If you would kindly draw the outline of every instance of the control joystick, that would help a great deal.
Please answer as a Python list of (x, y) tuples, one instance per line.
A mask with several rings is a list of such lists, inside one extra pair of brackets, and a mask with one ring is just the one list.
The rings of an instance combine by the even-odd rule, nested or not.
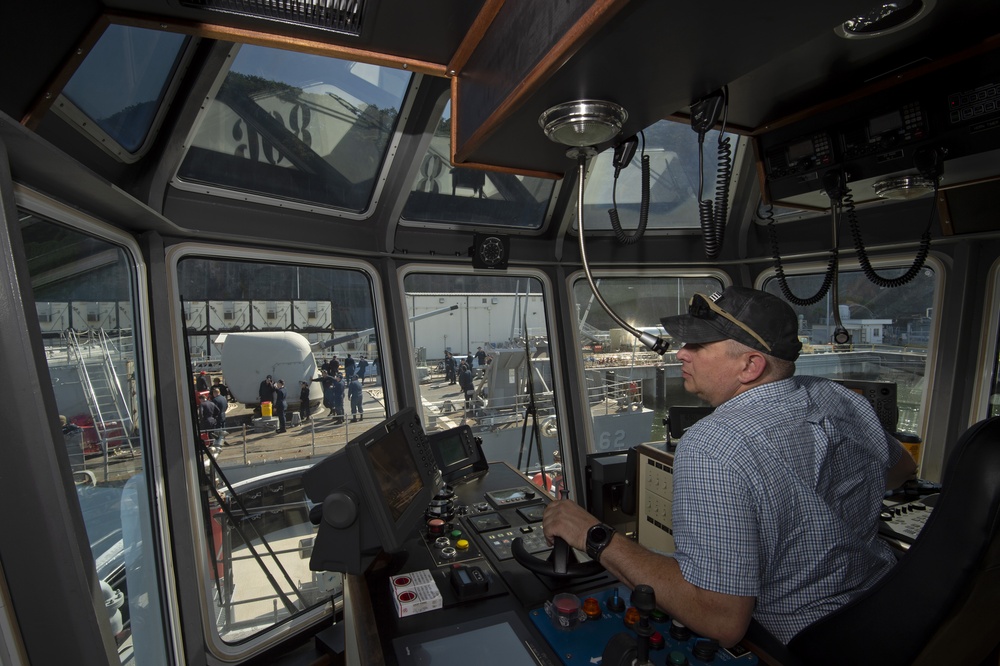
[(639, 620), (634, 627), (637, 637), (637, 664), (645, 664), (649, 662), (650, 637), (654, 634), (654, 629), (650, 621), (650, 617), (655, 609), (655, 595), (653, 589), (647, 585), (638, 585), (633, 591), (631, 600), (639, 614)]
[(650, 621), (655, 607), (655, 593), (649, 585), (637, 585), (633, 591), (631, 599), (632, 604), (638, 612), (639, 619), (633, 627), (635, 637), (628, 633), (619, 633), (612, 637), (605, 648), (602, 655), (602, 666), (628, 666), (649, 664), (650, 638), (656, 633)]

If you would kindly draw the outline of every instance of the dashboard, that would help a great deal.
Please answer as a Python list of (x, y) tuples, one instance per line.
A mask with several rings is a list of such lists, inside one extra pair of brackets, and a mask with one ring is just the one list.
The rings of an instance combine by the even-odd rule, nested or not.
[[(545, 560), (552, 553), (542, 534), (541, 518), (550, 497), (506, 464), (491, 463), (487, 474), (442, 489), (428, 505), (427, 522), (398, 553), (381, 555), (364, 575), (384, 663), (404, 666), (451, 663), (460, 659), (474, 659), (478, 666), (604, 664), (630, 663), (635, 656), (638, 622), (649, 627), (650, 661), (654, 664), (757, 664), (757, 657), (741, 646), (728, 650), (692, 633), (656, 609), (643, 621), (628, 589), (604, 571), (568, 580), (531, 572), (518, 562), (513, 553), (516, 538), (528, 554)], [(573, 551), (582, 562), (587, 556)]]

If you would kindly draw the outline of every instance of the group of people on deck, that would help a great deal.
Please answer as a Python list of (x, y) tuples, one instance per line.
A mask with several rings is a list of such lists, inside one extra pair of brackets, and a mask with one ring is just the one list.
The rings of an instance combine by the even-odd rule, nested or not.
[[(323, 389), (323, 404), (328, 410), (327, 417), (333, 418), (333, 423), (337, 424), (345, 422), (345, 393), (350, 402), (352, 415), (351, 422), (363, 421), (363, 397), (362, 378), (357, 374), (349, 375), (345, 385), (345, 379), (341, 373), (332, 374), (326, 370), (320, 369), (320, 377), (312, 379), (311, 381), (320, 383)], [(303, 394), (307, 393), (309, 387), (303, 386)]]

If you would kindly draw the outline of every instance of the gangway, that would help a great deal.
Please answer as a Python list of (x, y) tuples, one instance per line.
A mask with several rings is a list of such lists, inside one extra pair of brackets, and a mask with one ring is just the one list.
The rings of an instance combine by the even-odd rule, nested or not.
[[(83, 344), (79, 333), (72, 329), (66, 330), (66, 335), (70, 361), (75, 364), (90, 414), (99, 437), (102, 451), (106, 455), (112, 447), (120, 447), (123, 442), (134, 456), (135, 450), (131, 440), (135, 425), (129, 404), (115, 368), (110, 339), (103, 328), (90, 333), (95, 337)], [(119, 428), (121, 434), (114, 434)]]
[(580, 321), (579, 330), (581, 337), (588, 339), (594, 343), (606, 345), (610, 342), (610, 333), (607, 331), (603, 331), (589, 324), (584, 321)]

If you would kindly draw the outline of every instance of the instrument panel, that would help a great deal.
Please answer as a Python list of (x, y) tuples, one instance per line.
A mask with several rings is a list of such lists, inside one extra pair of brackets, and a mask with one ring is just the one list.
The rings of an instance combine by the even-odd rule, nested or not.
[[(365, 575), (385, 663), (404, 666), (442, 663), (472, 656), (480, 666), (506, 666), (519, 664), (542, 666), (625, 663), (631, 646), (637, 642), (635, 627), (637, 609), (630, 604), (631, 592), (604, 571), (567, 581), (533, 573), (517, 562), (511, 551), (514, 539), (520, 538), (528, 553), (544, 559), (551, 551), (541, 532), (542, 513), (552, 498), (508, 465), (493, 463), (486, 475), (452, 487), (445, 487), (429, 506), (428, 523), (406, 545), (405, 551), (380, 558)], [(757, 664), (757, 656), (740, 648), (730, 651), (711, 646), (659, 612), (646, 619), (652, 629), (650, 660), (658, 666), (676, 663), (680, 656), (693, 666), (711, 663)], [(425, 610), (402, 616), (393, 594), (393, 579), (432, 579), (440, 598), (426, 598)]]

